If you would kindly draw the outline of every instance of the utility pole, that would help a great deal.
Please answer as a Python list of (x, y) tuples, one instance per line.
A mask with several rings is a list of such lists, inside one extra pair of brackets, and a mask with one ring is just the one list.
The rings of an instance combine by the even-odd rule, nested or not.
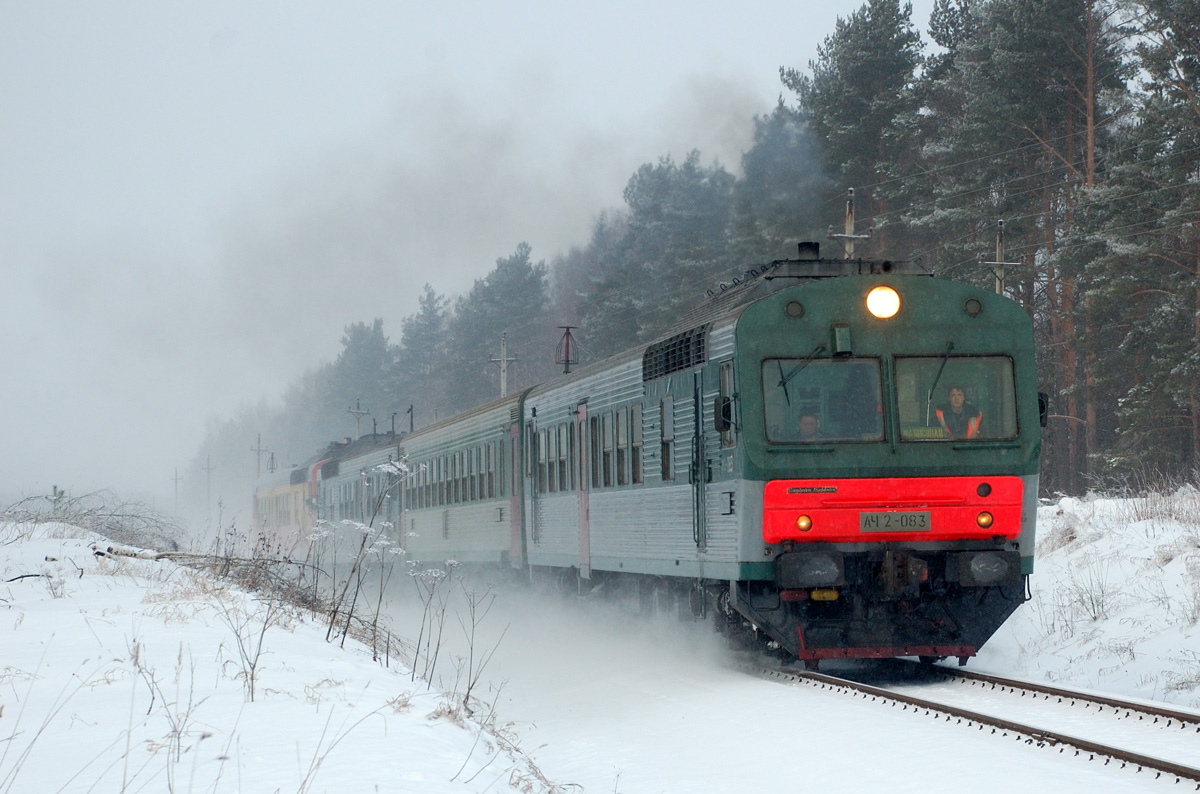
[(408, 414), (410, 427), (409, 432), (413, 432), (414, 426), (414, 405), (410, 403), (410, 405), (406, 412)]
[(865, 240), (870, 238), (870, 234), (855, 234), (855, 211), (854, 202), (855, 188), (849, 188), (846, 206), (846, 214), (843, 234), (837, 234), (832, 231), (833, 227), (830, 227), (829, 238), (843, 240), (844, 252), (844, 259), (854, 259), (855, 240)]
[(502, 334), (500, 350), (500, 358), (490, 357), (491, 362), (499, 364), (500, 370), (500, 396), (503, 397), (507, 396), (507, 372), (508, 364), (518, 360), (515, 353), (511, 359), (507, 355), (506, 333)]
[(212, 473), (216, 467), (212, 465), (210, 456), (206, 456), (206, 466), (202, 468), (206, 473), (206, 499), (207, 521), (211, 528), (211, 483)]
[(997, 223), (996, 250), (996, 261), (982, 261), (982, 255), (980, 255), (981, 263), (991, 269), (995, 277), (995, 293), (1004, 295), (1005, 287), (1005, 266), (1019, 266), (1022, 262), (1005, 262), (1005, 244), (1004, 239), (1005, 221), (1001, 218)]
[(348, 412), (355, 417), (356, 425), (356, 439), (361, 438), (360, 427), (361, 418), (366, 415), (369, 415), (369, 410), (361, 409), (360, 403), (360, 399), (356, 398), (356, 404), (354, 408), (348, 408)]
[(178, 490), (179, 484), (182, 479), (178, 473), (178, 468), (175, 467), (173, 479), (174, 483), (174, 512), (178, 515)]
[(258, 434), (256, 445), (249, 450), (256, 453), (256, 479), (261, 478), (261, 457), (263, 452), (268, 452), (269, 450), (264, 449), (261, 444), (261, 434)]
[(563, 374), (569, 374), (571, 365), (578, 363), (578, 356), (573, 345), (574, 340), (570, 332), (578, 328), (573, 326), (560, 326), (564, 333), (556, 351), (556, 363), (564, 365), (564, 369)]
[(53, 515), (58, 516), (61, 511), (61, 507), (67, 495), (65, 490), (58, 489), (57, 485), (53, 485), (50, 499), (52, 504)]

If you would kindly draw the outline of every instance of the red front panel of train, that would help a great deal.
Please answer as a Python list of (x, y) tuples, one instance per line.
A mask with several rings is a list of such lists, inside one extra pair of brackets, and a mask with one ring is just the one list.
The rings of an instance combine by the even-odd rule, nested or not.
[(852, 543), (871, 542), (929, 542), (971, 539), (1016, 538), (1020, 531), (1023, 484), (1019, 476), (955, 477), (776, 480), (766, 483), (764, 495), (764, 539), (773, 545), (783, 541)]

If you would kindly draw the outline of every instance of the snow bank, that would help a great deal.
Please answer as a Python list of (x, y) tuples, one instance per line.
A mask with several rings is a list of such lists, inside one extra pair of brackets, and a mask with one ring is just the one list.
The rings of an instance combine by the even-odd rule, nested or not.
[(1172, 703), (1195, 709), (1200, 705), (1200, 492), (1186, 487), (1173, 494), (1132, 499), (1064, 498), (1039, 510), (1039, 539), (1032, 586), (1033, 600), (1021, 607), (981, 652), (971, 668)]
[(429, 690), (405, 669), (374, 661), (362, 646), (327, 644), (322, 621), (293, 608), (263, 602), (210, 577), (172, 563), (104, 552), (109, 541), (64, 525), (0, 525), (0, 792), (169, 791), (224, 792), (413, 791), (546, 791), (538, 769), (517, 749), (505, 727), (492, 721), (484, 728), (469, 719), (452, 696)]

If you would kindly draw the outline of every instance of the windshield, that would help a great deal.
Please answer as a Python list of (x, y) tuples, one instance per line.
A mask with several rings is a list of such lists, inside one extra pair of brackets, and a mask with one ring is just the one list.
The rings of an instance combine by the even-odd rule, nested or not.
[(1016, 438), (1017, 430), (1012, 360), (1003, 356), (980, 357), (952, 356), (898, 357), (895, 362), (897, 395), (902, 440), (991, 440)]
[(763, 362), (764, 405), (768, 440), (776, 442), (801, 443), (819, 443), (830, 440), (877, 441), (883, 439), (880, 367), (878, 359), (844, 358), (810, 358), (768, 359)]

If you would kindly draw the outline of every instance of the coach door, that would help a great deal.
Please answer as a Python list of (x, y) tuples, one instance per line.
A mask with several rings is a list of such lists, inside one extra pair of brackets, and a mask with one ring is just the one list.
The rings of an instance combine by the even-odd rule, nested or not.
[(706, 460), (705, 441), (703, 419), (704, 411), (703, 372), (694, 373), (691, 461), (689, 468), (689, 480), (692, 490), (692, 511), (693, 539), (699, 552), (704, 552), (706, 548), (706, 526), (705, 489), (708, 469)]
[[(508, 461), (509, 524), (510, 536), (510, 561), (513, 567), (519, 568), (526, 564), (528, 557), (522, 519), (523, 510), (522, 501), (522, 493), (521, 438), (519, 421), (513, 421), (509, 426)], [(520, 419), (514, 415), (514, 420)]]
[(590, 539), (589, 490), (591, 473), (588, 463), (589, 457), (588, 426), (587, 403), (582, 403), (577, 406), (574, 426), (572, 430), (574, 435), (575, 467), (578, 477), (578, 516), (580, 577), (586, 579), (590, 579)]

